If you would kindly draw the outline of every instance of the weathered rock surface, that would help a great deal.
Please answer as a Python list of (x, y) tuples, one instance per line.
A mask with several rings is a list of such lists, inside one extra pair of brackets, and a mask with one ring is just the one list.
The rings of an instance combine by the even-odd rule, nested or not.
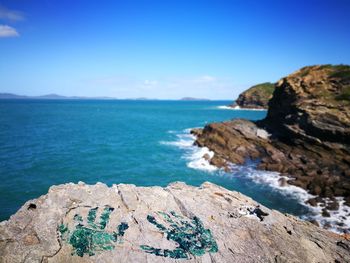
[(225, 167), (229, 162), (239, 164), (244, 164), (247, 158), (254, 159), (262, 156), (266, 152), (265, 148), (272, 148), (269, 137), (265, 130), (261, 129), (254, 123), (250, 121), (242, 119), (235, 119), (237, 120), (218, 123), (212, 123), (206, 126), (203, 130), (197, 129), (190, 131), (197, 136), (196, 144), (201, 147), (205, 146), (216, 153), (214, 157), (210, 160), (211, 164), (221, 167)]
[(350, 242), (343, 237), (317, 227), (312, 224), (267, 208), (240, 193), (230, 191), (210, 183), (205, 183), (200, 187), (194, 187), (181, 183), (174, 183), (165, 188), (157, 187), (139, 187), (121, 184), (108, 187), (104, 184), (88, 185), (81, 183), (52, 186), (47, 194), (27, 202), (20, 210), (7, 221), (0, 223), (0, 262), (176, 262), (303, 262), (350, 262)]
[[(257, 168), (280, 172), (291, 177), (290, 183), (308, 190), (312, 194), (325, 198), (330, 198), (335, 202), (334, 209), (337, 205), (334, 197), (341, 196), (345, 198), (346, 204), (350, 206), (350, 66), (335, 66), (325, 65), (319, 66), (306, 67), (280, 80), (276, 85), (273, 97), (270, 101), (267, 117), (263, 120), (255, 123), (243, 120), (235, 120), (227, 122), (209, 124), (201, 131), (193, 131), (198, 136), (196, 144), (200, 146), (206, 146), (216, 153), (211, 163), (224, 168), (228, 162), (243, 164), (247, 158), (262, 160)], [(269, 133), (272, 136), (264, 136)]]
[(264, 83), (253, 86), (247, 90), (241, 93), (237, 99), (234, 104), (231, 105), (231, 107), (235, 107), (238, 106), (241, 108), (265, 109), (269, 108), (268, 107), (268, 103), (272, 96), (274, 89), (275, 88), (273, 83), (266, 82), (268, 83)]

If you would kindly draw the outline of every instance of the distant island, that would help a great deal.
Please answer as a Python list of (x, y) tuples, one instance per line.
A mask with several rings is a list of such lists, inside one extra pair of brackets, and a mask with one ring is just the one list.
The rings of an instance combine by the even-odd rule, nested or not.
[(102, 96), (100, 97), (94, 97), (74, 96), (66, 96), (55, 94), (49, 94), (38, 96), (34, 96), (20, 95), (9, 93), (0, 93), (0, 99), (49, 99), (47, 100), (52, 99), (73, 100), (90, 99), (97, 99), (110, 100), (114, 100), (118, 98)]
[(202, 98), (185, 97), (180, 99), (182, 101), (210, 101), (210, 99)]
[[(128, 98), (122, 99), (114, 97), (102, 96), (95, 97), (79, 96), (66, 96), (55, 94), (49, 94), (37, 96), (35, 96), (19, 95), (11, 93), (0, 93), (0, 100), (9, 99), (35, 99), (56, 100), (138, 100), (142, 101), (155, 100), (160, 100), (156, 98), (139, 97), (135, 98)], [(187, 101), (210, 101), (210, 99), (202, 98), (185, 97), (180, 99), (176, 99), (174, 100)]]

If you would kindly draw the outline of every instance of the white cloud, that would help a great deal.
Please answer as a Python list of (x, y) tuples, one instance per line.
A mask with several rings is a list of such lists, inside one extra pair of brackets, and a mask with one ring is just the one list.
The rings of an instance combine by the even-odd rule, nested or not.
[(158, 81), (154, 80), (145, 80), (143, 84), (145, 85), (143, 86), (154, 86), (158, 84)]
[(216, 80), (216, 78), (212, 76), (206, 75), (202, 76), (201, 76), (193, 80), (193, 82), (198, 83), (208, 83), (215, 82)]
[(232, 79), (225, 79), (212, 76), (208, 75), (202, 75), (198, 76), (187, 76), (167, 77), (155, 80), (145, 80), (138, 91), (142, 96), (149, 97), (154, 97), (164, 99), (170, 98), (175, 99), (183, 97), (194, 97), (198, 98), (221, 99), (234, 99), (232, 94), (235, 90), (235, 86)]
[(132, 98), (143, 97), (165, 99), (176, 99), (184, 97), (190, 97), (216, 99), (222, 99), (233, 100), (242, 89), (236, 85), (231, 78), (221, 78), (208, 75), (186, 76), (173, 76), (161, 77), (156, 79), (152, 78), (146, 78), (142, 79), (138, 77), (114, 75), (91, 79), (90, 78), (79, 82), (79, 83), (86, 92), (88, 88), (92, 91), (88, 95), (99, 96), (108, 96), (122, 98)]
[(17, 11), (13, 10), (10, 10), (2, 6), (0, 6), (0, 19), (6, 20), (8, 21), (12, 21), (12, 22), (24, 20), (24, 16), (22, 12)]
[(0, 25), (0, 37), (4, 38), (7, 37), (18, 37), (19, 35), (19, 34), (16, 30), (16, 29), (7, 25)]

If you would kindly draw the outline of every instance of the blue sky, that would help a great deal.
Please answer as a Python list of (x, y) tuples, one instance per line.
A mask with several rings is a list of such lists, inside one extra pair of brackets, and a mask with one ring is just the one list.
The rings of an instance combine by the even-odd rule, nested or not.
[(7, 1), (0, 0), (0, 92), (34, 95), (56, 93), (64, 95), (109, 96), (121, 98), (143, 97), (167, 99), (174, 99), (188, 96), (215, 99), (234, 99), (241, 91), (254, 84), (269, 81), (273, 82), (303, 66), (318, 64), (350, 64), (350, 0), (310, 1), (305, 0), (255, 1), (248, 0), (236, 1), (190, 1), (152, 0), (98, 1), (15, 0)]

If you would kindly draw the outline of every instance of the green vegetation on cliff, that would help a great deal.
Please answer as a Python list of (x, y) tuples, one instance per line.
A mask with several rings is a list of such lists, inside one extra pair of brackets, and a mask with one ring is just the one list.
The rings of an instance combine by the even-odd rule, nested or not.
[(269, 82), (265, 82), (267, 83), (264, 83), (253, 86), (239, 95), (239, 96), (235, 103), (239, 106), (243, 108), (267, 108), (269, 100), (273, 97), (272, 96), (274, 89), (274, 84)]
[[(294, 77), (301, 78), (307, 78), (306, 81), (313, 81), (318, 88), (313, 90), (313, 96), (318, 98), (321, 101), (338, 104), (339, 103), (344, 104), (348, 104), (350, 101), (350, 65), (332, 65), (328, 64), (317, 66), (305, 67), (301, 69), (294, 74)], [(328, 88), (323, 88), (319, 80), (322, 79), (328, 79), (329, 84)]]
[(245, 93), (250, 94), (257, 93), (262, 94), (266, 96), (271, 96), (273, 94), (274, 88), (274, 84), (269, 82), (267, 82), (253, 86), (246, 91)]
[(343, 89), (339, 95), (337, 97), (336, 95), (336, 100), (350, 101), (350, 85), (348, 86), (343, 88)]
[[(330, 225), (325, 223), (332, 212), (340, 214), (341, 204), (350, 205), (350, 66), (344, 65), (317, 65), (303, 68), (279, 80), (274, 87), (273, 97), (269, 100), (267, 117), (261, 121), (253, 122), (247, 120), (237, 119), (222, 123), (214, 123), (206, 125), (204, 129), (193, 131), (197, 136), (196, 145), (208, 148), (216, 154), (209, 162), (216, 166), (229, 169), (229, 163), (243, 164), (248, 160), (259, 160), (258, 168), (263, 170), (276, 171), (291, 179), (284, 182), (303, 188), (316, 197), (308, 200), (309, 205), (316, 206), (322, 202), (322, 216), (327, 219), (320, 221), (321, 225), (326, 228)], [(341, 231), (350, 232), (349, 226), (342, 222), (346, 217), (340, 217), (337, 225), (338, 229), (345, 226)], [(342, 198), (345, 203), (338, 203)], [(348, 218), (350, 213), (346, 212)]]
[(334, 98), (337, 100), (346, 101), (350, 101), (350, 66), (348, 65), (336, 65), (338, 66), (333, 66), (332, 68), (334, 72), (331, 75), (332, 78), (341, 79), (341, 81), (344, 85), (337, 96)]

